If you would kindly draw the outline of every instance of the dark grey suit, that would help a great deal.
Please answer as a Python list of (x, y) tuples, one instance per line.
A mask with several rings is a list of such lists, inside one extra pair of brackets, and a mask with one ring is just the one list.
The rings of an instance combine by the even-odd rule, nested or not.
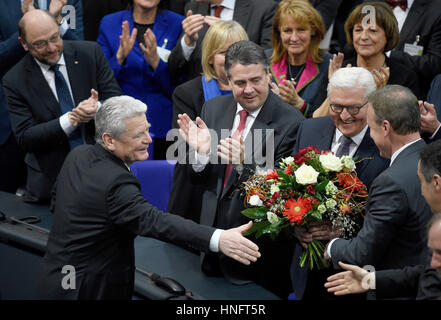
[[(192, 221), (170, 214), (164, 213), (148, 203), (142, 195), (139, 182), (122, 161), (100, 145), (80, 145), (69, 154), (58, 176), (54, 198), (55, 207), (53, 223), (49, 237), (37, 294), (38, 298), (49, 299), (131, 299), (133, 294), (135, 261), (134, 252), (134, 239), (136, 235), (150, 236), (166, 241), (182, 242), (197, 250), (208, 251), (210, 239), (214, 231), (212, 227), (198, 225)], [(72, 265), (75, 269), (76, 290), (64, 290), (61, 284), (64, 276), (61, 272), (64, 265)]]
[[(332, 142), (336, 128), (330, 116), (325, 117), (306, 119), (300, 126), (293, 154), (294, 156), (301, 149), (310, 146), (314, 146), (320, 150), (331, 150)], [(354, 156), (357, 160), (366, 159), (356, 165), (356, 171), (360, 179), (369, 189), (373, 180), (388, 167), (389, 163), (387, 159), (380, 157), (378, 148), (370, 137), (369, 127), (363, 139)], [(298, 299), (302, 299), (306, 286), (306, 282), (310, 274), (306, 266), (300, 269), (299, 260), (303, 250), (301, 246), (297, 242), (290, 272), (294, 291)], [(310, 288), (320, 290), (325, 288)]]
[(362, 228), (356, 237), (350, 240), (338, 239), (331, 245), (331, 254), (334, 267), (338, 269), (338, 261), (361, 266), (372, 265), (377, 270), (400, 268), (426, 263), (428, 253), (427, 242), (426, 226), (432, 215), (431, 211), (421, 194), (420, 183), (417, 174), (417, 165), (420, 151), (425, 145), (424, 140), (419, 140), (402, 151), (389, 168), (384, 171), (375, 179), (370, 189), (366, 210), (366, 214)]
[[(25, 162), (28, 167), (28, 176), (26, 186), (27, 191), (25, 196), (27, 201), (48, 201), (50, 197), (50, 191), (65, 158), (70, 149), (68, 139), (59, 122), (61, 111), (59, 104), (34, 58), (29, 53), (3, 77), (4, 92), (7, 98), (12, 128), (20, 148), (26, 153)], [(100, 100), (104, 100), (113, 96), (121, 95), (121, 91), (105, 58), (98, 44), (85, 41), (64, 41), (64, 57), (75, 106), (90, 97), (92, 88), (98, 91)], [(90, 121), (86, 124), (81, 124), (80, 129), (84, 142), (94, 144), (94, 122)]]
[[(264, 47), (270, 47), (272, 34), (272, 21), (277, 5), (273, 0), (241, 0), (236, 2), (234, 10), (233, 19), (242, 25), (246, 31), (250, 40)], [(201, 60), (201, 54), (202, 40), (209, 27), (208, 25), (204, 25), (203, 29), (199, 33), (199, 37), (194, 50), (190, 57), (190, 61), (185, 61), (181, 44), (181, 39), (185, 34), (184, 32), (170, 55), (168, 63), (170, 72), (172, 78), (177, 79), (181, 78), (186, 81), (196, 77), (202, 73)], [(189, 2), (185, 8), (185, 12), (192, 10), (193, 14), (211, 15), (211, 5), (207, 2)]]
[[(192, 174), (206, 185), (203, 195), (200, 222), (206, 225), (224, 228), (236, 227), (250, 220), (240, 213), (244, 208), (244, 200), (241, 190), (243, 183), (255, 172), (257, 153), (246, 153), (243, 170), (241, 174), (234, 168), (229, 176), (225, 188), (222, 190), (226, 165), (222, 164), (208, 164), (202, 173)], [(225, 255), (203, 256), (203, 270), (209, 273), (219, 265), (223, 275), (234, 283), (241, 283), (247, 280), (253, 280), (284, 298), (288, 295), (290, 288), (288, 273), (292, 250), (291, 241), (280, 238), (276, 242), (265, 236), (257, 240), (262, 256), (257, 263), (251, 266), (241, 266)], [(252, 141), (254, 146), (266, 150), (268, 144), (266, 138), (270, 138), (269, 133), (265, 130), (274, 129), (274, 151), (270, 150), (265, 151), (274, 155), (274, 159), (276, 166), (282, 158), (290, 155), (294, 146), (296, 134), (303, 117), (299, 111), (283, 101), (271, 91), (245, 140), (246, 145)], [(237, 103), (231, 95), (215, 97), (204, 104), (201, 115), (208, 127), (215, 130), (220, 138), (222, 129), (231, 130), (236, 112)], [(259, 129), (263, 129), (263, 137), (252, 136)], [(268, 273), (274, 274), (273, 278), (268, 277)], [(212, 160), (217, 158), (214, 152)], [(266, 165), (260, 164), (261, 168)]]

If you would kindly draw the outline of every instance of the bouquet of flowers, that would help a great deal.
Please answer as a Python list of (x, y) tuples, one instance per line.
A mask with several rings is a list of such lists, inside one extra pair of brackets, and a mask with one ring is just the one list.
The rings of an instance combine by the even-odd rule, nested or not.
[[(308, 228), (311, 223), (316, 222), (328, 221), (332, 223), (333, 228), (341, 229), (343, 238), (352, 238), (357, 231), (357, 220), (363, 215), (367, 194), (366, 186), (359, 179), (355, 171), (356, 164), (353, 158), (349, 156), (337, 157), (330, 151), (321, 151), (311, 146), (300, 150), (294, 157), (284, 158), (279, 165), (281, 169), (264, 172), (258, 172), (245, 182), (245, 209), (242, 214), (254, 220), (253, 226), (246, 234), (256, 233), (256, 239), (266, 233), (274, 239), (282, 229), (292, 226), (300, 226)], [(323, 259), (324, 247), (323, 243), (317, 240), (312, 240), (301, 256), (300, 263), (301, 268), (307, 263), (310, 269), (323, 267)]]

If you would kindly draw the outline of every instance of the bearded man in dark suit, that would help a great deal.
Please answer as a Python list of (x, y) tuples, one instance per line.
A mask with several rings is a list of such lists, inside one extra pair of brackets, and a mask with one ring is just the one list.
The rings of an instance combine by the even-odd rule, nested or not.
[(7, 98), (12, 130), (17, 140), (18, 146), (26, 153), (25, 160), (28, 171), (24, 200), (32, 202), (47, 202), (50, 198), (50, 192), (56, 177), (67, 154), (76, 145), (84, 143), (94, 144), (94, 124), (93, 120), (98, 104), (98, 93), (101, 100), (117, 95), (121, 95), (121, 91), (99, 46), (95, 43), (83, 41), (63, 41), (56, 19), (48, 12), (41, 10), (31, 10), (25, 14), (19, 23), (19, 39), (24, 49), (29, 53), (3, 77), (3, 88)]
[[(136, 235), (149, 236), (162, 240), (183, 243), (197, 250), (221, 252), (244, 264), (249, 264), (260, 256), (256, 245), (240, 234), (252, 226), (251, 222), (241, 227), (229, 230), (223, 230), (197, 224), (176, 215), (161, 212), (143, 198), (138, 180), (130, 171), (129, 167), (133, 162), (146, 160), (149, 156), (147, 149), (152, 140), (149, 134), (150, 125), (146, 118), (146, 105), (140, 101), (127, 96), (121, 96), (107, 99), (96, 114), (96, 144), (79, 146), (68, 155), (57, 179), (54, 201), (54, 218), (48, 241), (42, 272), (38, 287), (37, 298), (48, 299), (131, 299), (133, 294), (135, 265), (134, 248), (134, 239)], [(64, 268), (68, 264), (74, 271), (74, 282), (63, 286)]]

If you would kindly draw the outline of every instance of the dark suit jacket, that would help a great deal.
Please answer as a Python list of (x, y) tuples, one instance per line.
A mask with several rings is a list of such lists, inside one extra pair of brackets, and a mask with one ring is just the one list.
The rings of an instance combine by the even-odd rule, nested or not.
[[(201, 207), (202, 195), (205, 188), (204, 184), (192, 180), (187, 168), (190, 164), (185, 164), (177, 163), (174, 170), (173, 179), (173, 184), (168, 203), (167, 211), (195, 221), (199, 223)], [(199, 76), (177, 87), (173, 93), (173, 117), (172, 128), (179, 128), (177, 122), (178, 114), (186, 113), (192, 120), (201, 115), (201, 111), (205, 101), (202, 85), (202, 76)], [(186, 144), (184, 140), (182, 143)]]
[[(28, 174), (26, 200), (31, 201), (46, 201), (50, 199), (50, 190), (65, 158), (70, 149), (68, 139), (61, 127), (59, 121), (61, 111), (58, 103), (34, 58), (29, 53), (3, 77), (3, 85), (8, 102), (12, 128), (20, 148), (26, 153), (25, 160), (28, 167)], [(102, 101), (113, 96), (120, 95), (121, 91), (113, 76), (112, 72), (98, 44), (84, 41), (64, 41), (64, 56), (75, 105), (90, 97), (91, 88), (97, 90)], [(90, 121), (80, 126), (83, 139), (86, 143), (94, 144), (94, 122)]]
[(436, 270), (430, 267), (430, 265), (419, 265), (411, 267), (407, 267), (403, 269), (377, 271), (375, 274), (376, 280), (376, 295), (377, 299), (383, 299), (403, 297), (410, 297), (418, 300), (437, 299), (441, 298), (441, 279)]
[(417, 165), (420, 151), (425, 145), (424, 140), (419, 140), (402, 151), (389, 168), (384, 171), (375, 179), (370, 189), (366, 209), (366, 214), (362, 228), (356, 237), (350, 240), (338, 239), (331, 246), (331, 256), (334, 267), (338, 269), (338, 261), (361, 266), (372, 265), (377, 270), (400, 268), (426, 263), (428, 253), (427, 242), (426, 226), (432, 215), (431, 210), (421, 195), (420, 184), (417, 174)]
[[(270, 47), (272, 34), (272, 21), (276, 8), (276, 3), (271, 0), (241, 0), (236, 2), (234, 10), (233, 19), (241, 24), (246, 31), (250, 40), (264, 47)], [(202, 73), (201, 60), (201, 50), (203, 37), (207, 31), (209, 26), (205, 25), (199, 33), (199, 37), (194, 50), (188, 62), (184, 58), (180, 38), (174, 49), (173, 49), (168, 61), (171, 78), (177, 79), (181, 78), (185, 81), (196, 77)], [(194, 14), (210, 15), (211, 10), (210, 3), (206, 2), (188, 2), (185, 8), (185, 12), (191, 9)], [(181, 38), (186, 34), (183, 31)]]
[[(1, 1), (0, 6), (0, 83), (3, 75), (21, 59), (26, 53), (18, 40), (18, 30), (17, 26), (19, 21), (23, 15), (21, 9), (21, 1)], [(6, 142), (11, 133), (11, 129), (9, 119), (6, 100), (0, 85), (0, 145)], [(68, 29), (62, 39), (75, 40), (83, 40), (82, 15), (82, 8), (80, 0), (69, 0), (68, 4), (74, 6), (76, 11), (76, 29)]]
[[(222, 190), (226, 165), (221, 163), (216, 154), (212, 153), (211, 161), (198, 176), (205, 183), (205, 190), (203, 195), (200, 222), (206, 225), (224, 228), (236, 227), (250, 220), (240, 213), (244, 208), (244, 200), (241, 194), (242, 182), (246, 181), (255, 171), (260, 150), (265, 150), (268, 145), (266, 139), (271, 140), (271, 135), (265, 130), (274, 129), (274, 151), (270, 150), (265, 151), (274, 157), (274, 166), (278, 164), (281, 159), (290, 155), (295, 142), (298, 127), (304, 118), (297, 109), (284, 102), (277, 96), (270, 92), (270, 93), (245, 140), (245, 146), (253, 140), (253, 146), (258, 151), (251, 153), (246, 151), (242, 174), (233, 168), (224, 188)], [(274, 241), (265, 236), (257, 240), (263, 259), (253, 266), (241, 266), (222, 254), (215, 258), (225, 277), (234, 283), (242, 283), (247, 280), (254, 280), (268, 289), (286, 298), (290, 288), (288, 274), (291, 249), (289, 241)], [(221, 129), (231, 130), (236, 112), (237, 103), (231, 94), (214, 98), (206, 102), (203, 107), (201, 117), (209, 127), (217, 132), (218, 140), (211, 143), (216, 146), (221, 136)], [(211, 257), (203, 256), (203, 270), (209, 270), (212, 264)], [(253, 139), (253, 134), (258, 129), (263, 129), (262, 137), (257, 136)], [(268, 278), (268, 272), (274, 273), (275, 269), (277, 274), (272, 278)], [(266, 163), (272, 167), (273, 163)], [(260, 164), (262, 168), (265, 164)]]
[[(137, 178), (129, 172), (124, 163), (100, 145), (76, 147), (68, 156), (60, 172), (56, 186), (54, 219), (48, 241), (46, 254), (44, 258), (43, 270), (38, 287), (38, 298), (49, 299), (131, 299), (133, 293), (135, 260), (134, 253), (134, 239), (136, 235), (150, 236), (165, 241), (175, 241), (187, 244), (198, 250), (208, 251), (210, 239), (214, 231), (212, 227), (198, 225), (175, 215), (164, 213), (151, 205), (143, 198)], [(64, 290), (61, 285), (64, 276), (61, 272), (63, 265), (72, 265), (76, 272), (76, 290)]]
[[(318, 118), (313, 118), (305, 120), (301, 125), (299, 129), (293, 155), (299, 152), (300, 149), (310, 146), (314, 146), (320, 150), (331, 150), (332, 142), (335, 131), (335, 125), (330, 117), (322, 117)], [(369, 191), (372, 182), (379, 174), (387, 168), (390, 160), (380, 157), (378, 148), (370, 137), (369, 127), (363, 139), (354, 156), (359, 160), (366, 158), (371, 158), (361, 162), (356, 165), (356, 169), (358, 176), (366, 185)], [(305, 289), (308, 272), (307, 266), (300, 268), (298, 261), (303, 251), (299, 243), (296, 247), (290, 272), (294, 291), (298, 299), (302, 298)]]
[[(398, 43), (391, 53), (391, 57), (400, 59), (406, 66), (411, 66), (418, 74), (424, 97), (432, 80), (437, 74), (441, 73), (441, 0), (415, 0), (408, 14), (400, 33), (400, 38)], [(405, 43), (413, 44), (418, 34), (420, 37), (419, 45), (424, 46), (423, 56), (411, 56), (403, 51)]]

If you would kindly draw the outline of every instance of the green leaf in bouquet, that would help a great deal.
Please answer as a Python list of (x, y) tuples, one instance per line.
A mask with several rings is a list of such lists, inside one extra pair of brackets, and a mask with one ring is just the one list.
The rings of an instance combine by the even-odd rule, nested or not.
[[(251, 228), (242, 234), (245, 236), (247, 236), (252, 234), (255, 232), (260, 233), (262, 229), (266, 227), (269, 223), (266, 219), (265, 221), (255, 222), (253, 222), (253, 224)], [(257, 235), (256, 236), (257, 238)]]
[(241, 213), (247, 217), (254, 220), (255, 219), (262, 219), (266, 218), (266, 213), (267, 211), (265, 207), (257, 207), (253, 208), (248, 208), (242, 211)]
[(280, 180), (284, 181), (286, 184), (290, 184), (293, 179), (292, 176), (291, 176), (287, 174), (283, 171), (281, 170), (277, 170)]
[(270, 232), (270, 228), (268, 228), (272, 225), (268, 222), (270, 221), (263, 221), (262, 223), (262, 227), (257, 231), (256, 235), (256, 239), (260, 238), (263, 234), (268, 234)]
[(324, 191), (326, 187), (329, 182), (329, 179), (325, 179), (325, 180), (316, 185), (314, 189), (315, 189), (317, 193), (318, 192)]
[(312, 210), (309, 214), (310, 217), (316, 221), (321, 222), (322, 220), (322, 214), (317, 210)]

